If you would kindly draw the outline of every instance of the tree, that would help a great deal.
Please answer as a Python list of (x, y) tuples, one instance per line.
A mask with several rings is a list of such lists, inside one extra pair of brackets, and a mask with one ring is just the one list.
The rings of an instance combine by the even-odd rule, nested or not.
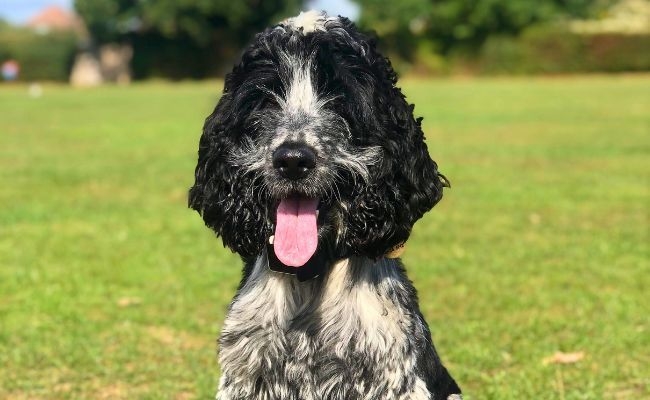
[(397, 1), (371, 0), (356, 0), (361, 7), (361, 13), (359, 23), (364, 29), (373, 31), (381, 38), (380, 45), (390, 55), (409, 61), (426, 26), (431, 7), (430, 0), (401, 0)]
[(439, 42), (444, 53), (457, 46), (461, 46), (475, 49), (481, 46), (490, 35), (516, 35), (531, 25), (563, 18), (585, 17), (599, 6), (604, 5), (605, 1), (581, 0), (469, 0), (433, 0), (431, 4), (430, 12), (428, 18), (428, 34)]
[(226, 0), (82, 0), (75, 0), (75, 8), (86, 22), (90, 31), (95, 39), (101, 42), (119, 40), (125, 33), (136, 31), (156, 31), (169, 38), (173, 38), (185, 35), (198, 43), (208, 43), (214, 31), (220, 29), (227, 29), (241, 36), (245, 36), (262, 29), (272, 22), (299, 9), (301, 4), (301, 0), (244, 0), (240, 1)]
[[(366, 28), (375, 29), (380, 36), (389, 38), (390, 43), (396, 37), (418, 41), (424, 39), (433, 40), (444, 54), (459, 46), (477, 50), (489, 36), (495, 34), (516, 35), (528, 26), (564, 17), (584, 17), (614, 0), (435, 0), (406, 0), (387, 2), (379, 0), (355, 0), (361, 5), (362, 11), (360, 23)], [(412, 44), (397, 41), (394, 45), (403, 48), (415, 48)]]
[[(166, 68), (175, 67), (181, 68), (174, 75), (181, 77), (186, 73), (192, 76), (200, 77), (206, 74), (214, 73), (219, 64), (227, 64), (242, 46), (257, 32), (300, 9), (303, 0), (75, 0), (75, 9), (84, 20), (92, 37), (97, 44), (127, 41), (134, 46), (134, 62), (136, 70), (144, 64), (154, 64), (143, 68), (140, 75)], [(142, 55), (146, 53), (151, 57), (165, 59), (165, 66), (153, 60), (143, 60)], [(179, 53), (180, 59), (156, 53), (156, 48), (163, 53)], [(183, 66), (188, 67), (189, 71), (183, 72)], [(212, 59), (204, 59), (211, 53)], [(171, 61), (173, 65), (166, 64)]]

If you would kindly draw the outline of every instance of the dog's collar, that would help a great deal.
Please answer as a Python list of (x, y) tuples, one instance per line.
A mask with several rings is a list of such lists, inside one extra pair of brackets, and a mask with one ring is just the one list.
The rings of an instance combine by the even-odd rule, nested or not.
[[(284, 265), (275, 255), (273, 247), (273, 236), (271, 236), (267, 242), (266, 249), (266, 254), (269, 268), (273, 271), (285, 274), (294, 275), (302, 282), (312, 279), (320, 275), (322, 271), (322, 262), (316, 254), (304, 266), (297, 268)], [(394, 259), (401, 257), (405, 250), (405, 242), (402, 242), (391, 248), (384, 256), (385, 258)]]
[(385, 255), (386, 258), (393, 259), (401, 257), (405, 250), (405, 242), (403, 242), (398, 244), (389, 250)]

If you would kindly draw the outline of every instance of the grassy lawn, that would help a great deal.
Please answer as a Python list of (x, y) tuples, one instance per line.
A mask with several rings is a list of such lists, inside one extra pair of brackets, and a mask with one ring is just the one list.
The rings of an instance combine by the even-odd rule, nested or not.
[[(442, 357), (470, 399), (635, 399), (650, 398), (650, 273), (648, 244), (650, 191), (650, 75), (609, 77), (404, 81), (403, 88), (424, 120), (430, 151), (453, 184), (441, 203), (417, 225), (404, 257), (420, 293), (421, 304)], [(222, 248), (197, 215), (186, 208), (186, 191), (191, 184), (200, 129), (221, 88), (217, 82), (176, 84), (151, 83), (84, 91), (45, 85), (43, 97), (32, 100), (23, 86), (0, 86), (0, 399), (68, 398), (213, 399), (218, 377), (214, 343), (241, 273), (238, 258)], [(566, 364), (543, 361), (557, 352), (582, 352), (582, 359)]]

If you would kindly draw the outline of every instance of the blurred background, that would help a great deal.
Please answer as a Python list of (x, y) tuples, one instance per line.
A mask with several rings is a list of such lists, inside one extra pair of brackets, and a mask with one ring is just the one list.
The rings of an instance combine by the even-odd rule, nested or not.
[(358, 22), (364, 29), (375, 31), (380, 38), (382, 47), (402, 75), (499, 74), (519, 74), (647, 71), (650, 67), (650, 3), (645, 0), (523, 0), (519, 1), (493, 0), (409, 0), (390, 2), (371, 0), (302, 1), (298, 0), (247, 1), (237, 2), (223, 0), (167, 1), (71, 0), (46, 1), (34, 0), (4, 0), (0, 8), (0, 61), (14, 60), (21, 68), (17, 79), (68, 81), (76, 85), (91, 85), (103, 82), (127, 82), (133, 79), (163, 78), (174, 79), (199, 79), (222, 76), (254, 33), (305, 8), (325, 9), (335, 15), (342, 14)]
[(430, 153), (453, 184), (439, 204), (416, 224), (403, 257), (441, 357), (470, 399), (650, 399), (650, 219), (650, 0), (312, 0), (0, 0), (0, 399), (213, 399), (218, 380), (215, 340), (240, 278), (240, 259), (225, 249), (187, 204), (187, 189), (192, 186), (201, 126), (220, 96), (224, 76), (254, 33), (304, 9), (322, 9), (347, 16), (378, 35), (381, 48), (390, 57), (401, 78), (399, 84), (422, 121)]

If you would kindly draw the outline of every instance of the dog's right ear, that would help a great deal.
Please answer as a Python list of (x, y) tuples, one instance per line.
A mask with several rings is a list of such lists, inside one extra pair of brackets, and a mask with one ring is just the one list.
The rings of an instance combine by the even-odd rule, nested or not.
[[(241, 110), (237, 105), (240, 101), (233, 92), (234, 78), (230, 73), (226, 80), (223, 94), (211, 115), (206, 119), (199, 145), (198, 162), (195, 171), (195, 182), (189, 192), (188, 205), (201, 214), (206, 225), (222, 238), (223, 244), (246, 259), (259, 255), (268, 235), (261, 227), (265, 226), (265, 217), (250, 191), (254, 178), (241, 173), (241, 169), (233, 165), (230, 160), (233, 150), (244, 134)], [(234, 108), (239, 108), (237, 113)]]

